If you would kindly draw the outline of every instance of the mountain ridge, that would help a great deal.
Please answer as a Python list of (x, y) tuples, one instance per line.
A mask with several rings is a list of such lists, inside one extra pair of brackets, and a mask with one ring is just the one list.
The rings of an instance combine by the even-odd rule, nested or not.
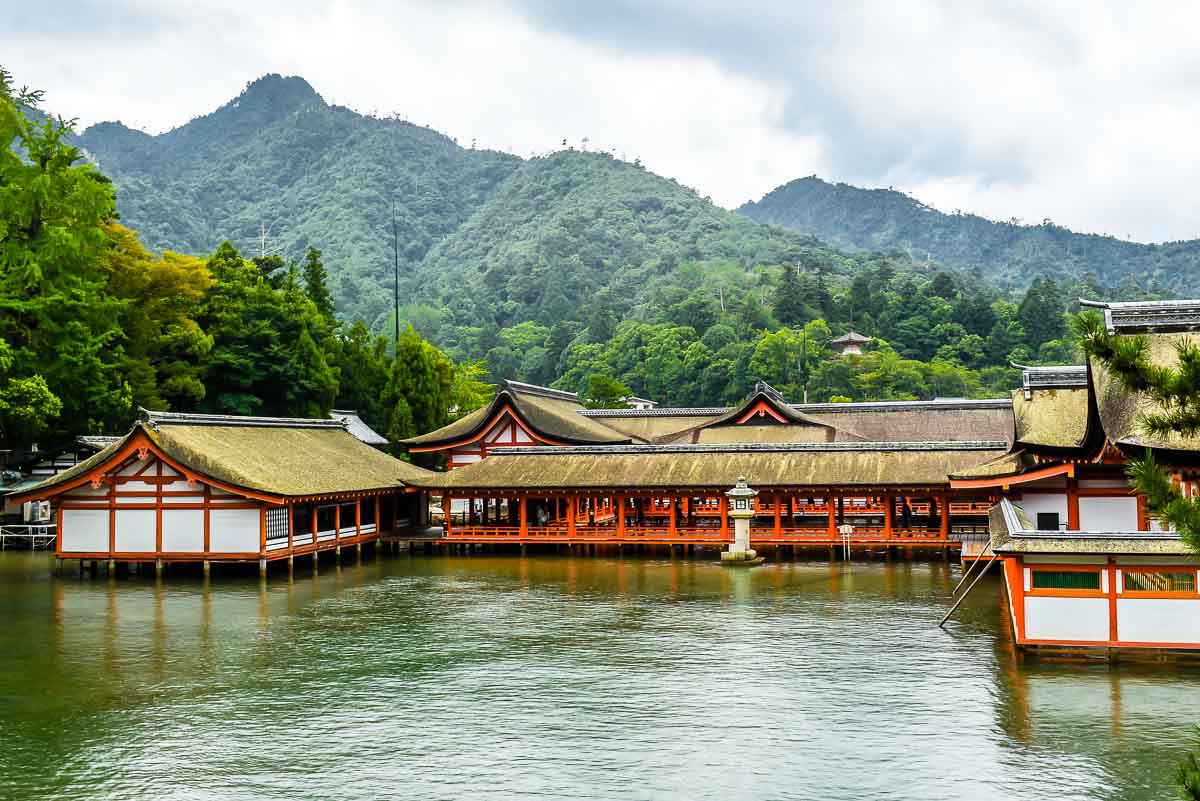
[(1091, 271), (1104, 284), (1151, 292), (1200, 292), (1200, 239), (1155, 243), (1137, 243), (1102, 234), (1076, 232), (1047, 219), (1037, 225), (992, 220), (973, 213), (948, 214), (894, 189), (872, 189), (825, 181), (814, 175), (795, 179), (738, 208), (738, 212), (758, 221), (779, 225), (817, 237), (840, 247), (872, 251), (902, 250), (915, 260), (930, 258), (942, 264), (970, 270), (986, 269), (990, 280), (1008, 290), (1022, 289), (1039, 274), (1064, 275), (1080, 279)]

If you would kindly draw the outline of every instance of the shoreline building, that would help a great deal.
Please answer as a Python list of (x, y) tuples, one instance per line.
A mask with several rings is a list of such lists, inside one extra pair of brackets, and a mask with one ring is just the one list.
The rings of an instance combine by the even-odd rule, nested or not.
[(491, 404), (444, 428), (403, 442), (414, 453), (445, 453), (450, 470), (414, 479), (411, 485), (442, 497), (446, 541), (462, 543), (675, 544), (684, 546), (719, 545), (731, 539), (724, 493), (744, 474), (758, 491), (750, 528), (752, 546), (956, 547), (966, 530), (985, 536), (992, 493), (950, 495), (947, 473), (1006, 454), (1013, 427), (1009, 399), (794, 405), (763, 381), (736, 407), (587, 410), (573, 393), (504, 381)]
[[(1024, 368), (1023, 388), (1014, 393), (1015, 438), (1009, 454), (952, 476), (951, 485), (955, 490), (994, 491), (1002, 498), (991, 514), (991, 550), (1001, 562), (1015, 642), (1024, 651), (1104, 652), (1109, 655), (1150, 652), (1158, 658), (1169, 652), (1200, 649), (1200, 557), (1148, 513), (1144, 498), (1132, 491), (1124, 470), (1129, 461), (1151, 452), (1159, 465), (1168, 468), (1187, 497), (1200, 495), (1200, 438), (1146, 434), (1140, 422), (1144, 414), (1161, 411), (1148, 397), (1127, 391), (1097, 360), (1082, 366), (1056, 368)], [(1128, 337), (1143, 337), (1151, 364), (1172, 368), (1178, 366), (1178, 344), (1200, 330), (1200, 304), (1196, 300), (1122, 303), (1088, 303), (1103, 310), (1109, 332)]]
[(204, 562), (257, 562), (264, 571), (268, 562), (374, 542), (385, 532), (406, 525), (420, 526), (428, 523), (424, 496), (406, 491), (408, 482), (433, 474), (377, 450), (350, 433), (342, 420), (227, 416), (144, 411), (130, 432), (94, 455), (16, 496), (15, 501), (50, 500), (58, 515), (57, 559), (118, 562)]

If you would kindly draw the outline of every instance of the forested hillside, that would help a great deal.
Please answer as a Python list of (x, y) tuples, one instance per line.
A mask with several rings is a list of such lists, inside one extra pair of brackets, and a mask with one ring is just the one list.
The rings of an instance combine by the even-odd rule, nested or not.
[[(798, 398), (807, 383), (811, 399), (890, 399), (1002, 394), (1017, 380), (1008, 360), (1059, 362), (1076, 358), (1066, 322), (1073, 294), (1111, 295), (1090, 278), (1072, 282), (1036, 281), (1027, 291), (1005, 292), (971, 274), (897, 252), (844, 251), (809, 236), (716, 207), (698, 192), (612, 156), (569, 148), (531, 159), (466, 148), (427, 128), (328, 106), (303, 79), (266, 75), (225, 106), (164, 135), (149, 136), (116, 123), (97, 124), (73, 140), (98, 170), (113, 181), (119, 217), (151, 248), (201, 256), (217, 284), (203, 295), (209, 304), (236, 283), (254, 310), (250, 317), (272, 321), (260, 332), (231, 323), (226, 330), (238, 344), (228, 363), (205, 356), (193, 394), (158, 398), (172, 406), (239, 410), (296, 408), (289, 399), (271, 397), (288, 375), (323, 374), (301, 332), (305, 329), (338, 380), (337, 402), (360, 406), (389, 431), (409, 430), (408, 412), (381, 395), (389, 370), (376, 334), (391, 334), (392, 277), (391, 206), (396, 202), (401, 264), (401, 322), (445, 351), (464, 377), (513, 378), (580, 390), (605, 386), (610, 401), (621, 388), (671, 404), (731, 403), (762, 378)], [(840, 359), (824, 343), (851, 328), (876, 338), (862, 359)], [(326, 320), (297, 326), (271, 304), (309, 315), (292, 293), (302, 287)], [(314, 247), (329, 272), (313, 285), (299, 264)], [(329, 383), (301, 392), (306, 408), (324, 408)], [(277, 357), (298, 366), (278, 375), (258, 363)], [(251, 280), (238, 251), (252, 258), (265, 289)], [(208, 334), (224, 317), (205, 318), (194, 321)], [(259, 253), (265, 227), (268, 255)]]
[(299, 260), (310, 246), (321, 248), (331, 266), (331, 288), (343, 314), (380, 327), (392, 304), (392, 201), (396, 204), (402, 270), (409, 275), (435, 243), (457, 228), (521, 162), (514, 157), (497, 152), (464, 150), (443, 134), (396, 119), (378, 119), (328, 104), (300, 77), (265, 76), (251, 83), (241, 95), (215, 111), (162, 135), (151, 136), (112, 122), (90, 126), (76, 141), (90, 160), (115, 182), (122, 222), (139, 231), (148, 248), (209, 254), (226, 239), (249, 255), (260, 255), (262, 229), (266, 227), (268, 251)]
[(869, 190), (844, 184), (830, 184), (812, 175), (778, 187), (758, 201), (744, 205), (738, 211), (756, 221), (785, 226), (843, 247), (882, 251), (901, 250), (916, 260), (927, 260), (974, 270), (1002, 288), (1023, 289), (1035, 278), (1043, 274), (1081, 278), (1090, 273), (1103, 285), (1117, 288), (1122, 297), (1147, 292), (1200, 293), (1200, 240), (1143, 245), (1106, 236), (1076, 233), (1047, 220), (1035, 225), (993, 221), (976, 215), (942, 213), (900, 192), (884, 189)]

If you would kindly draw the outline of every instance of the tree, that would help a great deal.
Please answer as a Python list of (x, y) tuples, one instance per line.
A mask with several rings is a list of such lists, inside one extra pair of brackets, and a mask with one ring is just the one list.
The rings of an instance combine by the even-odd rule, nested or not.
[(783, 325), (793, 326), (805, 323), (813, 316), (811, 308), (806, 301), (805, 292), (799, 281), (795, 269), (789, 266), (784, 266), (776, 289), (774, 311), (775, 316)]
[(105, 292), (106, 276), (100, 262), (109, 243), (105, 227), (115, 214), (115, 196), (111, 182), (88, 164), (80, 164), (80, 151), (67, 143), (73, 124), (60, 118), (34, 123), (17, 106), (32, 106), (40, 100), (40, 92), (13, 91), (10, 74), (0, 68), (0, 239), (0, 337), (8, 346), (8, 381), (19, 381), (26, 391), (42, 397), (42, 389), (62, 402), (57, 427), (62, 433), (110, 428), (128, 417), (131, 394), (122, 377), (119, 319), (124, 303)]
[(314, 304), (320, 313), (332, 319), (335, 314), (335, 306), (327, 284), (327, 275), (320, 250), (310, 247), (306, 255), (302, 271), (305, 284), (305, 290), (308, 297)]
[(63, 407), (61, 400), (51, 392), (42, 376), (36, 375), (24, 378), (11, 378), (7, 375), (12, 365), (12, 355), (7, 343), (0, 339), (0, 441), (26, 446), (35, 441), (38, 436), (50, 427), (52, 421), (60, 415)]
[(591, 409), (612, 409), (625, 408), (627, 399), (633, 396), (632, 390), (612, 377), (597, 373), (589, 376), (587, 387), (582, 397), (585, 407)]
[(454, 365), (440, 350), (423, 340), (410, 325), (397, 342), (396, 357), (392, 363), (391, 373), (381, 401), (389, 411), (388, 438), (395, 441), (437, 429), (448, 423), (451, 405), (451, 395), (454, 383)]
[[(1102, 363), (1115, 377), (1126, 392), (1142, 394), (1154, 403), (1160, 411), (1139, 414), (1139, 426), (1152, 436), (1165, 437), (1176, 434), (1194, 438), (1200, 431), (1200, 347), (1187, 338), (1175, 344), (1179, 366), (1173, 367), (1152, 364), (1149, 343), (1144, 336), (1125, 337), (1108, 331), (1102, 317), (1090, 311), (1077, 316), (1075, 326), (1085, 352)], [(1148, 449), (1144, 456), (1129, 463), (1126, 470), (1137, 491), (1145, 496), (1149, 510), (1175, 529), (1192, 550), (1200, 554), (1200, 499), (1184, 496), (1168, 471), (1158, 465), (1152, 451)]]
[(1018, 307), (1018, 317), (1026, 336), (1026, 342), (1035, 352), (1042, 343), (1063, 337), (1066, 328), (1064, 320), (1065, 303), (1059, 287), (1055, 281), (1047, 276), (1034, 280)]

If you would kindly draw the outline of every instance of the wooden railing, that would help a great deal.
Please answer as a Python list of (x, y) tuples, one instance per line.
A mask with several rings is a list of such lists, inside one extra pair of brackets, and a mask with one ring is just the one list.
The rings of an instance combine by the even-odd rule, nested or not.
[[(450, 541), (568, 542), (573, 543), (599, 542), (620, 543), (646, 542), (691, 544), (720, 543), (733, 542), (732, 526), (723, 534), (719, 526), (677, 526), (673, 533), (667, 525), (627, 525), (623, 532), (613, 525), (576, 525), (572, 533), (571, 526), (555, 523), (544, 526), (529, 526), (523, 533), (519, 526), (505, 525), (454, 525), (444, 539)], [(750, 534), (751, 542), (763, 544), (842, 543), (846, 538), (838, 532), (831, 533), (827, 526), (783, 526), (778, 531), (772, 527), (752, 526)], [(956, 540), (953, 534), (949, 540), (943, 539), (939, 530), (922, 528), (895, 528), (887, 533), (882, 526), (857, 526), (849, 537), (850, 543), (893, 543), (900, 545), (919, 543), (948, 543)]]

